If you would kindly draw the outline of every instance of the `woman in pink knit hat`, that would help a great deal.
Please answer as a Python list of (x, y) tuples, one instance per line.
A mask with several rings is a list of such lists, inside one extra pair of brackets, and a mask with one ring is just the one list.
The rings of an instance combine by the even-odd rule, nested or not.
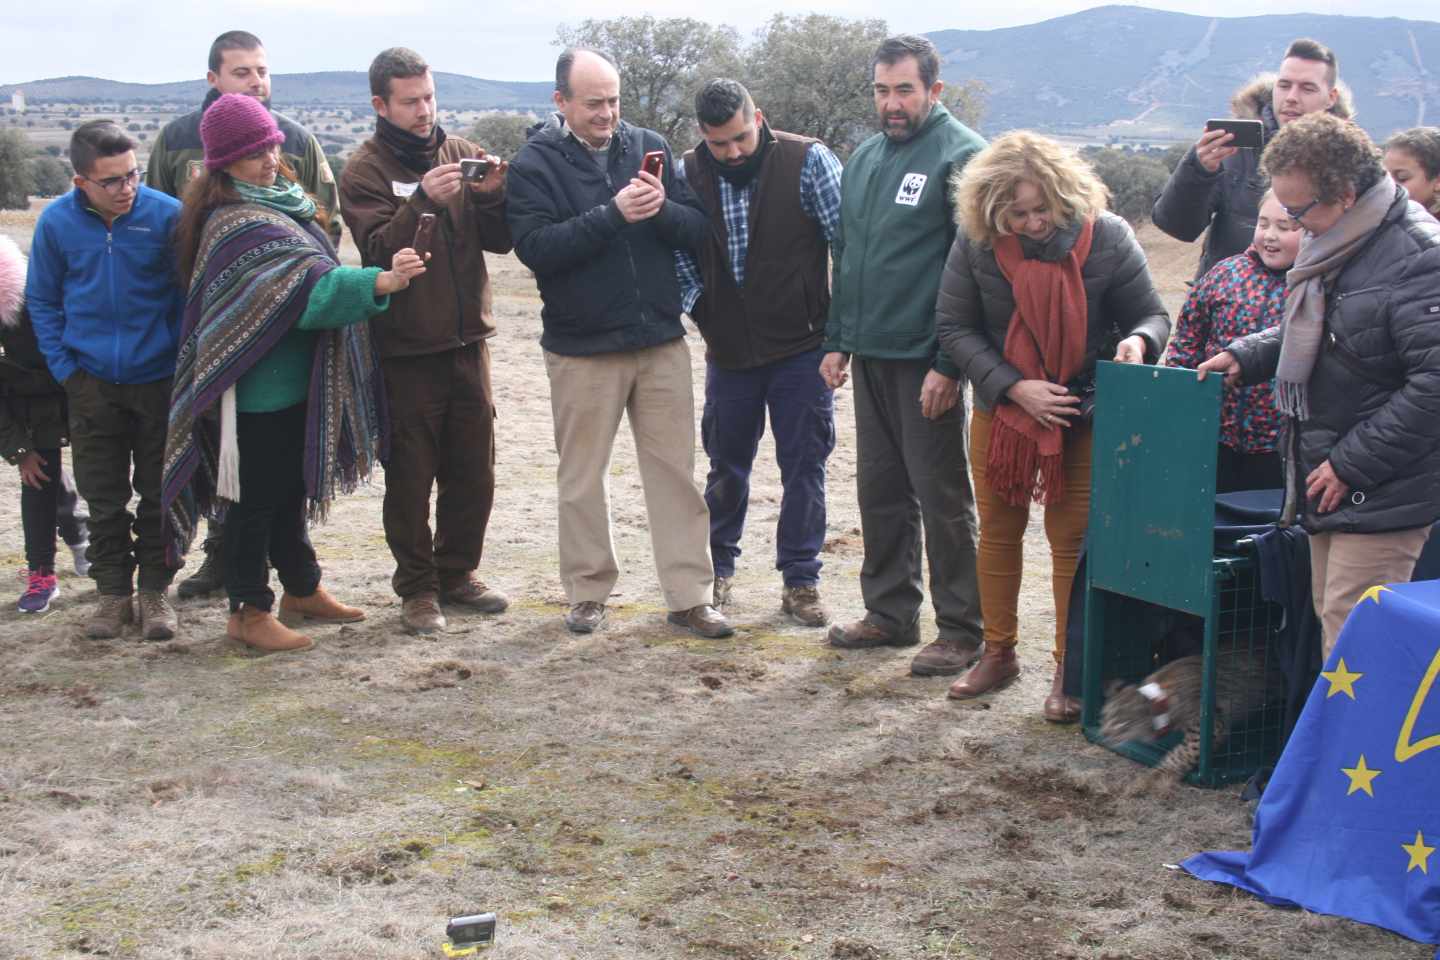
[(279, 612), (284, 619), (339, 623), (364, 619), (363, 611), (337, 602), (320, 585), (321, 571), (307, 533), (307, 521), (322, 519), (337, 492), (347, 492), (366, 478), (381, 454), (386, 431), (379, 366), (365, 321), (388, 307), (388, 297), (425, 270), (422, 259), (410, 248), (397, 252), (389, 269), (342, 267), (326, 232), (326, 213), (299, 185), (278, 152), (283, 137), (269, 111), (252, 97), (231, 94), (218, 97), (200, 121), (206, 171), (188, 186), (176, 238), (181, 275), (189, 287), (171, 405), (162, 494), (168, 548), (176, 558), (188, 548), (200, 514), (224, 510), (228, 524), (222, 565), (231, 611), (227, 634), (264, 653), (308, 648), (312, 642), (271, 615), (275, 599), (268, 585), (268, 566), (273, 565), (284, 589)]

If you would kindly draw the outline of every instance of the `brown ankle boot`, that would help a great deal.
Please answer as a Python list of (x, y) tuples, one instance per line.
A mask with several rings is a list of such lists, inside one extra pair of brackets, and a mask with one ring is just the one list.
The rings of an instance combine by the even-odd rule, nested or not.
[(288, 652), (308, 649), (314, 644), (309, 638), (285, 626), (267, 611), (258, 610), (244, 605), (240, 612), (240, 642), (262, 653)]
[(315, 592), (309, 596), (299, 597), (286, 593), (282, 595), (279, 612), (281, 619), (287, 622), (296, 622), (307, 620), (323, 623), (336, 624), (357, 622), (365, 619), (365, 613), (358, 608), (347, 606), (334, 599), (323, 587), (317, 586)]
[(950, 686), (947, 696), (953, 699), (968, 699), (1007, 687), (1020, 676), (1020, 666), (1013, 646), (1002, 646), (986, 643), (979, 659), (969, 670)]
[(1051, 689), (1043, 704), (1043, 715), (1045, 720), (1055, 723), (1067, 724), (1076, 722), (1080, 714), (1080, 703), (1078, 699), (1064, 695), (1063, 689), (1063, 665), (1057, 665), (1053, 679)]

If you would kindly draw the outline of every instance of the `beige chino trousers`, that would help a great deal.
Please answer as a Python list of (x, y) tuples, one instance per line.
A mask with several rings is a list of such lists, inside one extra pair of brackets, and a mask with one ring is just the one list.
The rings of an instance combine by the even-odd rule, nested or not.
[(1324, 658), (1328, 660), (1347, 617), (1366, 590), (1378, 585), (1409, 582), (1420, 554), (1430, 534), (1431, 527), (1423, 527), (1380, 533), (1323, 533), (1310, 535), (1313, 604), (1322, 625)]
[(651, 348), (579, 357), (545, 353), (559, 466), (557, 473), (560, 577), (569, 602), (607, 602), (620, 573), (612, 542), (608, 480), (614, 442), (622, 414), (628, 415), (635, 446), (659, 581), (669, 611), (683, 611), (712, 601), (713, 571), (709, 554), (709, 515), (703, 496), (695, 482), (695, 421), (691, 356), (685, 340), (680, 338)]

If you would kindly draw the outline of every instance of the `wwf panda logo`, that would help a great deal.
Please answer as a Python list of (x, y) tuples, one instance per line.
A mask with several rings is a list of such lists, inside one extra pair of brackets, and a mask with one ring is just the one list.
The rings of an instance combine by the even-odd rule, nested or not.
[(926, 174), (910, 172), (906, 174), (902, 180), (895, 198), (895, 203), (914, 207), (918, 205), (928, 178)]

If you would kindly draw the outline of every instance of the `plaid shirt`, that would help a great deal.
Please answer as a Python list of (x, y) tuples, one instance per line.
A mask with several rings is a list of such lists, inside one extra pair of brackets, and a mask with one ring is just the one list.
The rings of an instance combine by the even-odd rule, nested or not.
[[(828, 242), (832, 242), (839, 224), (842, 168), (837, 158), (823, 143), (815, 142), (807, 151), (800, 178), (800, 204), (806, 215), (820, 226)], [(738, 189), (722, 176), (717, 178), (721, 209), (728, 236), (728, 257), (737, 287), (743, 288), (745, 263), (749, 237), (748, 212), (756, 185), (754, 180)], [(688, 250), (676, 249), (675, 254), (676, 270), (681, 288), (683, 309), (689, 314), (703, 291), (703, 282), (697, 261)], [(679, 175), (686, 175), (682, 163), (678, 165)]]

